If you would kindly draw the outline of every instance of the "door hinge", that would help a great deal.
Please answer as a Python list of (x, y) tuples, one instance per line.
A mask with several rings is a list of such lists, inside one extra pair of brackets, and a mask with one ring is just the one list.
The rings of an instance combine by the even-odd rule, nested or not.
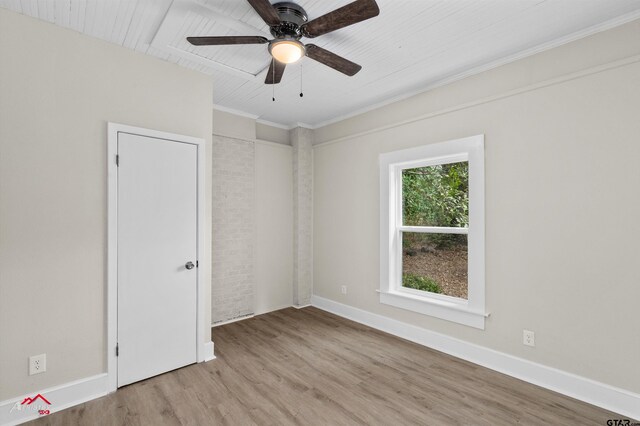
[(119, 156), (117, 153), (116, 158), (116, 166), (119, 166)]
[(196, 267), (199, 267), (199, 263), (197, 259), (196, 263)]
[(116, 347), (116, 356), (119, 356), (119, 344), (117, 344)]

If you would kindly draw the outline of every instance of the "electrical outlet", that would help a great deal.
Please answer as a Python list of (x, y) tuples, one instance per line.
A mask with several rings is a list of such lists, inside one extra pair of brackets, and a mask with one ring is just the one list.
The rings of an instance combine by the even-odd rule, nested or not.
[(342, 285), (341, 288), (341, 293), (345, 295), (347, 294), (347, 287), (346, 285)]
[(42, 354), (38, 355), (29, 357), (29, 375), (33, 375), (43, 373), (46, 371), (46, 354)]
[(535, 333), (532, 331), (527, 330), (523, 330), (523, 343), (524, 345), (534, 347), (535, 345)]

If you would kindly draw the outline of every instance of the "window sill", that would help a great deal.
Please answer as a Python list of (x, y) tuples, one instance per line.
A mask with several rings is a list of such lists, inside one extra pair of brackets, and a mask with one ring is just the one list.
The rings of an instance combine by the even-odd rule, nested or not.
[(379, 291), (380, 295), (380, 303), (385, 304), (423, 314), (484, 330), (485, 326), (485, 319), (489, 314), (482, 312), (477, 312), (469, 308), (466, 303), (459, 303), (433, 298), (426, 296), (420, 296), (402, 292), (394, 291)]

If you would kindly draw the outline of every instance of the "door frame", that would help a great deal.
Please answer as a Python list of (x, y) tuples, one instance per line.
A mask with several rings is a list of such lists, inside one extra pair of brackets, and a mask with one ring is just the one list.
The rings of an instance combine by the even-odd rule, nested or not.
[[(118, 168), (116, 160), (119, 133), (126, 133), (166, 140), (181, 143), (195, 145), (197, 149), (197, 260), (204, 260), (205, 248), (205, 239), (204, 235), (205, 227), (205, 151), (206, 147), (204, 139), (158, 131), (144, 128), (108, 122), (107, 155), (108, 214), (107, 225), (107, 343), (106, 348), (108, 387), (109, 392), (116, 391), (118, 387), (117, 378), (117, 360), (116, 352), (118, 321), (117, 297), (118, 281), (117, 275), (118, 267), (117, 261), (118, 255)], [(196, 344), (197, 362), (207, 361), (215, 358), (213, 354), (213, 343), (205, 335), (207, 327), (205, 319), (205, 299), (203, 267), (196, 267), (197, 291), (197, 317)]]

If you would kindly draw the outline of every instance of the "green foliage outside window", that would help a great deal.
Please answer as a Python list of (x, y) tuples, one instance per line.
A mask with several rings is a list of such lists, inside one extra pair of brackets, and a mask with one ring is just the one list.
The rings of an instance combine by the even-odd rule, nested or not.
[(440, 286), (435, 280), (431, 278), (409, 273), (404, 273), (403, 278), (402, 285), (405, 287), (435, 293), (442, 293)]
[[(402, 179), (403, 189), (403, 224), (407, 226), (468, 227), (468, 207), (469, 203), (468, 196), (469, 191), (468, 184), (469, 178), (468, 161), (455, 163), (431, 166), (403, 170)], [(444, 247), (459, 243), (464, 240), (464, 236), (453, 234), (431, 234), (431, 237), (439, 247)]]
[(464, 227), (468, 226), (468, 162), (455, 163), (403, 170), (403, 205), (404, 225), (425, 226), (435, 226)]

